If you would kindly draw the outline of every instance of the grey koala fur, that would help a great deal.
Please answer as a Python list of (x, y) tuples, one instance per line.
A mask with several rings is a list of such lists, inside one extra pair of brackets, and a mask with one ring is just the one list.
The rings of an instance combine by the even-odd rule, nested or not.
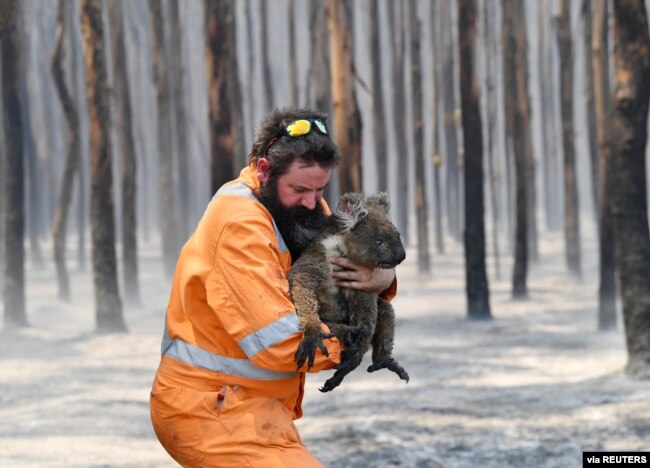
[[(321, 391), (331, 391), (339, 385), (345, 376), (361, 364), (363, 356), (372, 344), (372, 364), (368, 369), (369, 373), (385, 367), (398, 374), (400, 378), (408, 382), (409, 376), (392, 356), (395, 314), (390, 303), (381, 299), (376, 293), (337, 287), (332, 277), (332, 268), (339, 268), (329, 262), (329, 256), (348, 257), (353, 263), (382, 268), (392, 268), (405, 260), (405, 252), (398, 229), (388, 219), (388, 202), (385, 194), (371, 196), (366, 199), (362, 193), (347, 193), (339, 200), (337, 208), (316, 237), (305, 249), (293, 266), (288, 276), (291, 295), (298, 315), (303, 333), (303, 339), (295, 357), (299, 369), (307, 361), (309, 369), (313, 364), (317, 348), (327, 355), (327, 350), (322, 340), (336, 335), (344, 344), (342, 359), (333, 376), (326, 381)], [(326, 323), (332, 332), (328, 335), (321, 333), (321, 322)]]

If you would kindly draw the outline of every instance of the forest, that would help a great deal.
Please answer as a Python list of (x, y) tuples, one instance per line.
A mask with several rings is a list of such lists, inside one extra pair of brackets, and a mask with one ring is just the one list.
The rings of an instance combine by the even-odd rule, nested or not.
[[(56, 353), (80, 339), (87, 358), (96, 344), (106, 352), (120, 347), (136, 352), (144, 388), (153, 374), (170, 286), (178, 254), (216, 191), (245, 167), (258, 123), (275, 107), (309, 107), (328, 113), (330, 131), (343, 157), (325, 192), (330, 206), (345, 192), (388, 193), (392, 217), (407, 248), (407, 264), (398, 276), (404, 304), (420, 311), (404, 315), (404, 341), (420, 335), (410, 319), (448, 332), (486, 337), (523, 319), (520, 310), (531, 310), (529, 319), (546, 323), (538, 302), (541, 297), (555, 304), (576, 303), (584, 333), (594, 333), (619, 353), (610, 369), (636, 402), (650, 398), (635, 382), (650, 379), (650, 269), (648, 123), (650, 96), (650, 42), (647, 0), (0, 0), (1, 79), (0, 150), (0, 291), (3, 301), (0, 358), (12, 369), (2, 383), (29, 382), (41, 368), (31, 362), (22, 372), (20, 362), (33, 352)], [(398, 445), (386, 460), (353, 437), (362, 448), (344, 447), (351, 466), (363, 466), (364, 455), (374, 454), (378, 466), (443, 466), (419, 461), (458, 456), (454, 448), (427, 451), (436, 440), (417, 445), (421, 457), (397, 456), (410, 445)], [(12, 452), (10, 439), (28, 434), (37, 408), (32, 409), (23, 431), (0, 430), (0, 456), (16, 466), (44, 463), (22, 446)], [(323, 447), (337, 444), (337, 438), (318, 435), (317, 426), (328, 420), (315, 417), (303, 421), (307, 444), (332, 466), (345, 466), (345, 459), (327, 455)], [(525, 461), (547, 466), (574, 465), (576, 459), (538, 455)], [(123, 458), (135, 466), (160, 466), (161, 447), (153, 458)], [(406, 362), (428, 373), (416, 351), (405, 344)], [(521, 460), (494, 457), (486, 466), (517, 466)], [(456, 313), (451, 322), (436, 312), (445, 300)], [(155, 442), (146, 420), (133, 435)], [(46, 456), (65, 467), (66, 455), (56, 451), (53, 444)], [(4, 402), (19, 407), (21, 386)], [(94, 368), (104, 378), (128, 379), (135, 370), (112, 376)], [(326, 412), (333, 408), (311, 395), (315, 407)], [(650, 450), (647, 442), (613, 447)], [(461, 456), (451, 465), (472, 466)], [(562, 326), (573, 326), (565, 316), (558, 317)], [(99, 461), (80, 458), (79, 467)], [(359, 404), (347, 395), (341, 404)], [(129, 393), (113, 410), (133, 398)], [(650, 433), (646, 423), (638, 440)]]

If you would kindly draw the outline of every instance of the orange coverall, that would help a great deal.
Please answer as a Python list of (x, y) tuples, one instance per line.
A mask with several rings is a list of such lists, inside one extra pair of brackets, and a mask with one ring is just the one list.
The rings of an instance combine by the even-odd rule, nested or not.
[[(322, 466), (302, 444), (292, 419), (300, 418), (305, 378), (304, 370), (297, 372), (294, 356), (302, 337), (297, 316), (291, 300), (286, 276), (291, 266), (290, 254), (269, 212), (252, 195), (259, 185), (254, 166), (242, 170), (239, 178), (223, 186), (209, 204), (195, 231), (182, 249), (177, 264), (167, 311), (161, 361), (151, 390), (150, 407), (153, 427), (162, 445), (176, 461), (185, 466), (220, 467), (303, 467)], [(318, 351), (312, 372), (329, 369), (340, 362), (341, 347), (337, 338), (325, 340), (329, 357)]]

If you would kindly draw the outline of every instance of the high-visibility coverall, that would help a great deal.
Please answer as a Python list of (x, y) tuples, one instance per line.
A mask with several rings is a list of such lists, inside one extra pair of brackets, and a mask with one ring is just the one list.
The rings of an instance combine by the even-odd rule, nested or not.
[[(221, 467), (300, 467), (323, 466), (302, 444), (292, 419), (300, 418), (305, 378), (304, 368), (297, 372), (294, 356), (302, 337), (297, 316), (290, 298), (287, 275), (291, 265), (290, 254), (269, 212), (252, 194), (259, 186), (254, 166), (241, 170), (239, 178), (224, 185), (215, 195), (194, 232), (181, 251), (175, 272), (161, 349), (162, 357), (153, 385), (150, 401), (151, 417), (157, 437), (172, 457), (184, 466)], [(329, 369), (340, 362), (341, 345), (336, 338), (324, 340), (330, 356), (317, 352), (312, 372)], [(394, 295), (394, 283), (387, 295)]]

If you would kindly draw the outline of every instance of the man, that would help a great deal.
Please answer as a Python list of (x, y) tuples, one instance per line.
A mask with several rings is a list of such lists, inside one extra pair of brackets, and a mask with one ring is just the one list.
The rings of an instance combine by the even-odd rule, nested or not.
[[(328, 132), (323, 114), (307, 110), (275, 110), (263, 121), (249, 156), (249, 166), (242, 170), (239, 178), (222, 186), (210, 202), (195, 231), (182, 249), (177, 265), (167, 312), (161, 362), (153, 384), (150, 403), (152, 421), (157, 437), (173, 458), (184, 466), (322, 467), (302, 444), (292, 419), (300, 418), (306, 368), (297, 369), (294, 356), (302, 337), (286, 279), (292, 261), (319, 230), (329, 210), (322, 195), (340, 155)], [(392, 298), (395, 288), (395, 270), (372, 269), (353, 264), (345, 258), (331, 260), (347, 269), (333, 274), (339, 285), (370, 291), (385, 291), (382, 297)], [(340, 362), (344, 345), (338, 338), (324, 339), (327, 353), (318, 352), (311, 373), (330, 369)], [(322, 324), (323, 334), (329, 333), (327, 326)]]

